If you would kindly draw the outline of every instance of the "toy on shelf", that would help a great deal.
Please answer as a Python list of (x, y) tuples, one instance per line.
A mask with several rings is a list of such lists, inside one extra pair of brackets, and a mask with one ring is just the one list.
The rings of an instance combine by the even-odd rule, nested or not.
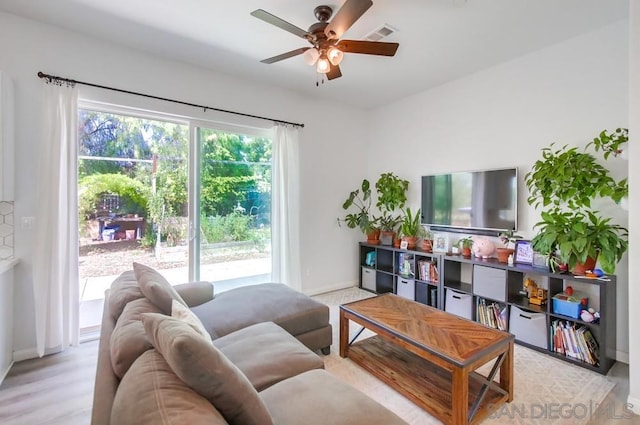
[(590, 323), (596, 323), (598, 322), (600, 317), (600, 313), (596, 311), (592, 308), (587, 309), (589, 310), (582, 310), (580, 314), (580, 319), (585, 322)]
[(537, 305), (542, 305), (546, 304), (547, 300), (547, 290), (543, 288), (539, 288), (534, 280), (527, 278), (524, 284), (527, 294), (528, 300), (529, 298), (529, 303)]
[(473, 239), (472, 251), (475, 257), (485, 259), (491, 257), (495, 250), (495, 245), (488, 238), (480, 236), (475, 236), (471, 238)]

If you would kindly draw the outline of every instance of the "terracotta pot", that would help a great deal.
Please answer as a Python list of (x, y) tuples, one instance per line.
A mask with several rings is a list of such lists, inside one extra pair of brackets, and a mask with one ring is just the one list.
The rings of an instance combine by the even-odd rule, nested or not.
[(411, 237), (407, 236), (403, 236), (400, 240), (407, 241), (407, 249), (415, 249), (417, 245), (417, 237), (413, 236)]
[(508, 263), (508, 257), (513, 254), (514, 254), (515, 250), (514, 249), (506, 248), (497, 248), (496, 251), (497, 257), (499, 262), (504, 263)]
[(375, 229), (375, 230), (367, 234), (367, 243), (376, 245), (381, 243), (380, 242), (379, 238), (380, 234), (380, 230), (379, 229)]
[(585, 263), (577, 263), (571, 271), (574, 275), (584, 275), (586, 271), (591, 270), (592, 272), (595, 267), (596, 263), (596, 258), (588, 257)]
[(399, 248), (401, 243), (401, 239), (397, 238), (394, 237), (393, 242), (393, 247), (395, 248)]
[(431, 253), (433, 249), (433, 241), (429, 239), (424, 239), (422, 242), (422, 247), (421, 245), (422, 250), (428, 253)]
[(472, 257), (471, 256), (471, 248), (467, 247), (463, 247), (461, 252), (463, 257), (468, 258)]

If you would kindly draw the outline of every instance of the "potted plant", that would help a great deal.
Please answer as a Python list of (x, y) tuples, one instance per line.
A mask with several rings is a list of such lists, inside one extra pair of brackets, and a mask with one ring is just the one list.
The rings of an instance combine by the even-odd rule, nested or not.
[(397, 227), (402, 221), (403, 217), (399, 214), (394, 214), (396, 210), (404, 207), (406, 200), (406, 193), (408, 189), (409, 182), (400, 178), (392, 173), (383, 173), (376, 182), (375, 187), (378, 195), (376, 206), (382, 214), (376, 219), (381, 231), (381, 244), (386, 245), (391, 245), (395, 236)]
[[(535, 162), (531, 171), (525, 175), (525, 182), (530, 192), (528, 204), (544, 208), (541, 214), (541, 221), (533, 225), (539, 232), (532, 240), (533, 249), (541, 254), (558, 257), (557, 263), (565, 262), (573, 273), (580, 274), (593, 268), (597, 259), (605, 273), (614, 273), (616, 265), (627, 250), (628, 231), (624, 227), (611, 223), (611, 219), (602, 217), (600, 213), (591, 209), (591, 202), (595, 197), (610, 198), (617, 203), (628, 194), (628, 185), (626, 179), (618, 181), (614, 180), (607, 169), (596, 161), (595, 156), (586, 151), (590, 146), (603, 151), (606, 160), (612, 151), (604, 148), (613, 144), (602, 140), (607, 131), (600, 134), (599, 142), (589, 143), (583, 152), (574, 147), (570, 148), (566, 146), (556, 150), (553, 145), (543, 149), (542, 159)], [(614, 148), (619, 150), (619, 142)], [(622, 131), (619, 137), (624, 137)]]
[(496, 248), (496, 254), (499, 262), (507, 263), (509, 256), (514, 254), (517, 240), (522, 239), (522, 236), (515, 234), (513, 230), (512, 229), (501, 232), (498, 237), (504, 246)]
[(423, 233), (422, 240), (421, 249), (426, 252), (431, 253), (433, 250), (433, 234), (430, 230), (425, 228), (424, 231), (424, 235)]
[(367, 237), (367, 242), (374, 244), (378, 244), (380, 231), (377, 227), (376, 221), (370, 214), (370, 209), (372, 201), (370, 183), (367, 179), (363, 179), (360, 188), (350, 192), (349, 197), (343, 202), (343, 210), (355, 209), (355, 212), (350, 212), (343, 219), (337, 218), (339, 226), (343, 221), (350, 229), (359, 228)]
[(420, 222), (420, 208), (416, 212), (414, 216), (410, 208), (406, 208), (404, 211), (404, 217), (400, 227), (401, 240), (407, 241), (407, 249), (416, 249), (418, 238), (422, 237), (427, 233)]
[(456, 244), (461, 251), (462, 256), (466, 258), (470, 258), (471, 256), (471, 249), (473, 245), (473, 239), (469, 236), (462, 238), (458, 240), (457, 244)]

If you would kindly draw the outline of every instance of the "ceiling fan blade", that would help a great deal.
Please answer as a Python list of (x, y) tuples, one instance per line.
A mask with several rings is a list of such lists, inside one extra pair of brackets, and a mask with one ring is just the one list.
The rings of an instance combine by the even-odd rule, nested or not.
[(372, 0), (346, 0), (346, 1), (333, 17), (330, 22), (324, 30), (328, 39), (339, 39), (373, 4)]
[(332, 80), (341, 77), (342, 75), (341, 71), (338, 65), (330, 65), (330, 69), (328, 73), (326, 75), (328, 80)]
[(341, 40), (336, 45), (337, 48), (343, 52), (348, 53), (355, 53), (376, 55), (389, 56), (394, 56), (399, 46), (399, 43), (380, 42), (349, 40)]
[(264, 9), (259, 9), (252, 12), (251, 11), (251, 15), (255, 17), (273, 25), (291, 33), (302, 38), (307, 39), (311, 36), (308, 32), (270, 13), (263, 10)]
[(299, 55), (303, 53), (307, 50), (311, 48), (309, 47), (305, 47), (297, 49), (275, 56), (267, 59), (261, 60), (262, 63), (269, 64), (277, 62), (286, 59)]

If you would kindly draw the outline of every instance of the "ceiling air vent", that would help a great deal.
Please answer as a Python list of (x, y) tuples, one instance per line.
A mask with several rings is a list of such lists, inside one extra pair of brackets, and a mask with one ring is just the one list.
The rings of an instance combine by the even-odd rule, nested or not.
[(389, 36), (398, 30), (387, 24), (383, 24), (383, 25), (373, 31), (366, 36), (365, 35), (365, 40), (372, 41), (379, 41)]

